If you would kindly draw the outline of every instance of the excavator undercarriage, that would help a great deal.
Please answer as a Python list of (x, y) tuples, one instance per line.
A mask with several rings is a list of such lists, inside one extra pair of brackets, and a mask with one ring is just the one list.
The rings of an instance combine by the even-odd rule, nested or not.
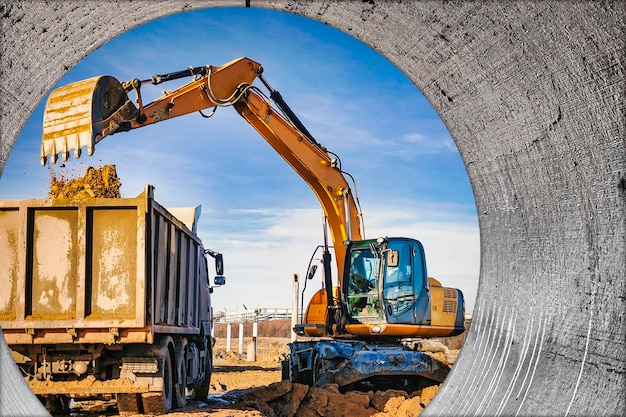
[(421, 387), (442, 383), (451, 368), (448, 362), (434, 356), (432, 350), (419, 348), (419, 343), (402, 343), (391, 341), (384, 342), (343, 339), (324, 339), (320, 340), (298, 341), (289, 344), (292, 354), (283, 363), (283, 378), (318, 387), (327, 384), (336, 384), (344, 389), (360, 384), (389, 387), (393, 385), (405, 388), (410, 384), (414, 391)]

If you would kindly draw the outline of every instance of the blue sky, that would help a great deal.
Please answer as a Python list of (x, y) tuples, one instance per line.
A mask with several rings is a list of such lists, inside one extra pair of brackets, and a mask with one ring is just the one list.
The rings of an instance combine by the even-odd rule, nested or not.
[[(356, 178), (357, 189), (364, 214), (366, 237), (403, 236), (418, 238), (425, 246), (429, 275), (438, 278), (444, 285), (460, 288), (465, 294), (468, 313), (473, 309), (479, 274), (479, 233), (474, 199), (465, 168), (451, 136), (427, 100), (402, 73), (378, 53), (348, 35), (320, 23), (287, 13), (251, 8), (214, 8), (182, 13), (153, 21), (122, 35), (94, 51), (59, 81), (58, 86), (105, 73), (124, 81), (208, 64), (218, 66), (244, 55), (264, 65), (264, 77), (281, 94), (319, 142), (341, 157), (343, 168)], [(50, 172), (81, 176), (87, 166), (116, 164), (124, 198), (138, 195), (147, 183), (154, 185), (156, 200), (166, 207), (203, 206), (198, 230), (205, 246), (224, 253), (227, 285), (214, 291), (214, 310), (291, 306), (291, 280), (294, 272), (303, 276), (314, 248), (322, 242), (321, 208), (309, 187), (232, 108), (221, 108), (210, 120), (194, 114), (107, 138), (97, 146), (93, 157), (84, 156), (60, 166), (40, 167), (39, 156), (44, 99), (27, 123), (17, 141), (0, 180), (0, 199), (45, 198), (49, 187)], [(145, 103), (161, 95), (162, 90), (174, 88), (187, 80), (142, 88)], [(319, 276), (308, 288), (318, 290), (322, 284)]]

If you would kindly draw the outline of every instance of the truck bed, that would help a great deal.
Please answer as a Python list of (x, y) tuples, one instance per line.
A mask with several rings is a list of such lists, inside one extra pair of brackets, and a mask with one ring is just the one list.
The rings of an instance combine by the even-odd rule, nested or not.
[(19, 200), (0, 200), (0, 325), (9, 344), (88, 343), (151, 343), (156, 333), (175, 333), (198, 334), (201, 325), (198, 310), (209, 306), (199, 306), (200, 277), (194, 272), (205, 264), (200, 262), (203, 250), (200, 240), (180, 221), (154, 200), (152, 187), (148, 185), (137, 198), (91, 198), (75, 200), (43, 199)]

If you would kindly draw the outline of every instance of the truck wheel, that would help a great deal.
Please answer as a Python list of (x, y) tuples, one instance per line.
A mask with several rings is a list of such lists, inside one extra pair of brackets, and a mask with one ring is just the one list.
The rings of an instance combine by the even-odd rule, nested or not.
[(159, 392), (142, 393), (142, 401), (145, 414), (166, 414), (172, 409), (173, 393), (173, 372), (171, 355), (168, 345), (167, 345), (162, 348), (161, 360), (160, 361), (163, 365), (163, 381), (162, 390)]
[(184, 338), (178, 342), (175, 353), (175, 366), (173, 398), (173, 404), (175, 408), (183, 408), (186, 404), (187, 367), (187, 339)]
[(195, 382), (192, 390), (191, 397), (192, 399), (202, 401), (206, 401), (207, 399), (210, 387), (210, 382), (212, 371), (212, 348), (208, 347), (207, 354), (205, 362), (204, 377), (201, 379)]

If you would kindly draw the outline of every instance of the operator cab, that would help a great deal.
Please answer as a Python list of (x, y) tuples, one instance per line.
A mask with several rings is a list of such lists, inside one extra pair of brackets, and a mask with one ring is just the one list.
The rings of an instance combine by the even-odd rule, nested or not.
[(424, 249), (419, 241), (406, 238), (378, 238), (380, 239), (350, 242), (348, 249), (348, 260), (344, 292), (348, 323), (373, 323), (377, 322), (411, 324), (428, 324), (430, 306)]

